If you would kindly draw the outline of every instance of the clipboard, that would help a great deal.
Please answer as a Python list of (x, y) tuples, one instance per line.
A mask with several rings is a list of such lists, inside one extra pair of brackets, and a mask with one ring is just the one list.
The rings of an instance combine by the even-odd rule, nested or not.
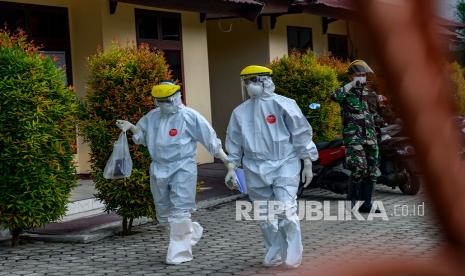
[(242, 169), (238, 168), (235, 169), (236, 178), (236, 182), (237, 182), (239, 187), (238, 187), (240, 192), (244, 194), (247, 194), (247, 186), (245, 180), (244, 172)]

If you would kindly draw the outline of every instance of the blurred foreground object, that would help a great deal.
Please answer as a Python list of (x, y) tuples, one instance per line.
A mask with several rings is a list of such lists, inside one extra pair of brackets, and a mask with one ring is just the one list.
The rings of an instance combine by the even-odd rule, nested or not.
[(459, 156), (460, 142), (457, 130), (452, 120), (453, 112), (450, 87), (446, 79), (442, 64), (445, 59), (439, 42), (435, 35), (438, 26), (431, 19), (434, 15), (435, 1), (429, 0), (391, 1), (371, 0), (355, 1), (368, 39), (377, 55), (377, 62), (387, 82), (388, 89), (392, 91), (394, 103), (398, 106), (401, 116), (405, 123), (407, 132), (412, 138), (418, 151), (418, 163), (425, 176), (426, 192), (431, 199), (438, 219), (442, 226), (445, 239), (445, 248), (437, 258), (427, 263), (407, 261), (385, 262), (372, 262), (368, 265), (348, 267), (328, 275), (464, 275), (465, 267), (464, 247), (465, 243), (465, 220), (463, 216), (465, 209), (465, 170)]

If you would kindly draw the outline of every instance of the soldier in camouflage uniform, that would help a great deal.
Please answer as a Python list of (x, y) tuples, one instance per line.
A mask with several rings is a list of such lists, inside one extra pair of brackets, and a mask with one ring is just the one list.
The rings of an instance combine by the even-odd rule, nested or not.
[(330, 96), (332, 99), (340, 104), (342, 110), (343, 122), (343, 136), (346, 149), (346, 161), (348, 169), (352, 172), (352, 182), (349, 188), (348, 196), (354, 205), (356, 200), (361, 200), (365, 201), (358, 211), (362, 212), (370, 212), (372, 205), (372, 194), (379, 175), (379, 154), (376, 124), (378, 114), (374, 109), (372, 98), (372, 92), (366, 87), (366, 74), (373, 73), (372, 69), (363, 61), (357, 60), (350, 64), (348, 71), (351, 82), (340, 88)]

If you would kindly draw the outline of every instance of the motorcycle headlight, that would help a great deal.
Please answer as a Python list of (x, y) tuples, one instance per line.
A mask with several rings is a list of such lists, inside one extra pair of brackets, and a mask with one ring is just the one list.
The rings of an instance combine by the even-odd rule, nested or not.
[(410, 156), (415, 155), (416, 152), (414, 147), (410, 145), (405, 145), (404, 147), (397, 150), (397, 152), (399, 155), (406, 156)]

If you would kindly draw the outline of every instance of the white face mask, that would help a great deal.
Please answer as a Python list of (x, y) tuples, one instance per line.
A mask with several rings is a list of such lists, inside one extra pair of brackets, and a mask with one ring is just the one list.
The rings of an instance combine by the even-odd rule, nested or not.
[(248, 93), (249, 97), (253, 98), (262, 95), (264, 90), (263, 85), (260, 83), (252, 83), (254, 82), (250, 83), (246, 86), (246, 89)]
[(171, 113), (175, 113), (178, 109), (179, 108), (172, 103), (159, 103), (159, 105), (161, 112), (166, 114)]
[[(366, 76), (357, 76), (359, 77), (354, 77), (353, 80), (357, 85), (361, 85), (366, 84)], [(356, 83), (358, 82), (359, 84)]]

